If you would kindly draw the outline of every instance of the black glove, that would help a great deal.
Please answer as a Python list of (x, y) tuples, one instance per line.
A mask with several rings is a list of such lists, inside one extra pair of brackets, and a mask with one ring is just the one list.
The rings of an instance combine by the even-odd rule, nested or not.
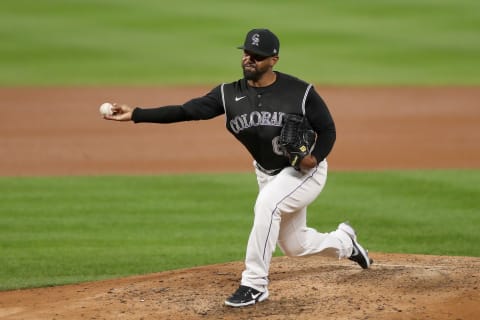
[(300, 167), (301, 160), (311, 152), (311, 149), (315, 142), (316, 138), (316, 134), (312, 129), (305, 117), (294, 114), (286, 114), (283, 119), (284, 122), (278, 142), (281, 149), (288, 158), (291, 165), (298, 170)]

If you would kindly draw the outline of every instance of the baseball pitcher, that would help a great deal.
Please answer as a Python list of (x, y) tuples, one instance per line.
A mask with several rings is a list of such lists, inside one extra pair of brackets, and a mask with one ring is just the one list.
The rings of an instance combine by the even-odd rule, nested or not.
[(266, 300), (269, 295), (269, 269), (272, 255), (277, 245), (286, 256), (301, 256), (321, 254), (339, 258), (348, 258), (366, 269), (372, 262), (367, 252), (358, 242), (354, 229), (347, 223), (340, 223), (337, 229), (328, 233), (322, 233), (307, 226), (307, 206), (315, 200), (325, 185), (327, 177), (327, 156), (332, 149), (336, 136), (334, 121), (325, 103), (312, 85), (292, 76), (273, 70), (279, 59), (280, 44), (276, 35), (267, 29), (253, 29), (247, 33), (244, 44), (238, 48), (244, 51), (241, 60), (244, 77), (237, 81), (218, 85), (204, 96), (193, 99), (183, 104), (149, 108), (132, 107), (124, 104), (113, 104), (112, 113), (104, 116), (107, 120), (162, 123), (209, 119), (221, 115), (225, 116), (227, 130), (251, 153), (259, 187), (254, 209), (254, 219), (246, 250), (245, 265), (239, 288), (225, 300), (225, 304), (234, 307), (242, 307)]

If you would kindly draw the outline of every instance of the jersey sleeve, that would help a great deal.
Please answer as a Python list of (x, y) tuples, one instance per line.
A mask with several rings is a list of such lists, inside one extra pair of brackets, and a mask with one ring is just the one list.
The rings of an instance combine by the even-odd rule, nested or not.
[(326, 104), (317, 92), (312, 88), (307, 97), (305, 108), (306, 116), (315, 132), (317, 133), (317, 140), (312, 153), (319, 162), (324, 160), (333, 148), (336, 138), (336, 131), (334, 121)]
[(224, 110), (222, 102), (220, 86), (217, 86), (204, 96), (192, 99), (181, 105), (171, 105), (153, 108), (142, 108), (138, 107), (134, 109), (132, 116), (132, 120), (136, 123), (148, 122), (153, 123), (170, 123), (195, 120), (204, 120), (213, 118), (224, 113)]

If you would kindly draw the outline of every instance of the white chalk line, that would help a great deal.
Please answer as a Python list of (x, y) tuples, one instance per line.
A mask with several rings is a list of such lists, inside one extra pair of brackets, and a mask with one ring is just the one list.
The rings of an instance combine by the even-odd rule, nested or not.
[(370, 266), (373, 267), (378, 266), (383, 267), (387, 267), (400, 268), (398, 267), (405, 268), (413, 268), (420, 269), (418, 268), (427, 269), (448, 269), (449, 267), (444, 265), (440, 266), (424, 265), (401, 264), (391, 264), (375, 263), (375, 262)]

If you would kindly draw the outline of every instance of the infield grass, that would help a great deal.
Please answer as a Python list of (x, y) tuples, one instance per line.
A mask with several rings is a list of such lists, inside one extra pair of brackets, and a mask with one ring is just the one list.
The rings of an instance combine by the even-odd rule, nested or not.
[(368, 0), (363, 1), (345, 0), (258, 1), (190, 0), (165, 1), (149, 0), (73, 0), (15, 1), (7, 0), (0, 3), (0, 86), (45, 85), (118, 85), (213, 84), (237, 80), (240, 76), (240, 51), (235, 47), (242, 44), (247, 31), (255, 27), (268, 27), (280, 36), (281, 44), (281, 57), (277, 70), (294, 74), (310, 82), (327, 85), (480, 85), (480, 2), (475, 0), (414, 0), (390, 1)]
[[(257, 192), (254, 174), (239, 173), (216, 175), (201, 174), (128, 177), (78, 177), (0, 178), (0, 290), (62, 284), (148, 273), (180, 268), (242, 260), (253, 217), (252, 209)], [(480, 236), (479, 193), (480, 170), (448, 170), (441, 171), (334, 172), (330, 173), (326, 187), (320, 196), (309, 208), (309, 225), (323, 232), (334, 230), (339, 222), (349, 220), (358, 231), (361, 243), (374, 252), (395, 252), (446, 255), (480, 256)]]

